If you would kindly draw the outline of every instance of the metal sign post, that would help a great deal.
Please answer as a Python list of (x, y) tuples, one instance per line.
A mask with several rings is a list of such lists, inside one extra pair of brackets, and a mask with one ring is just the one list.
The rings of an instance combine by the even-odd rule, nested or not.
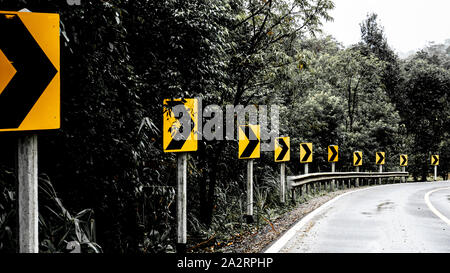
[(280, 172), (280, 199), (281, 203), (285, 203), (286, 190), (285, 186), (286, 184), (286, 182), (285, 177), (286, 179), (285, 170), (285, 163), (281, 163)]
[(434, 168), (434, 181), (437, 181), (437, 165), (435, 165)]
[(253, 213), (253, 159), (249, 159), (247, 163), (247, 213), (245, 216), (246, 222), (249, 224), (254, 222)]
[[(359, 187), (359, 178), (356, 178), (355, 185), (355, 187)], [(359, 172), (359, 166), (356, 166), (355, 169), (356, 172)]]
[[(308, 168), (308, 163), (305, 163), (304, 168), (304, 173), (307, 174), (309, 173), (309, 168), (308, 170), (309, 166)], [(305, 187), (305, 193), (308, 194), (309, 192), (310, 187), (309, 184), (306, 184)]]
[(18, 193), (18, 202), (19, 208), (18, 212), (19, 222), (19, 253), (39, 253), (38, 226), (39, 219), (38, 208), (38, 151), (37, 147), (38, 143), (38, 137), (34, 133), (33, 135), (23, 136), (18, 138), (17, 161)]
[(187, 153), (183, 152), (177, 154), (177, 224), (177, 253), (185, 253), (186, 249), (187, 237), (187, 217), (186, 213), (187, 197)]
[[(406, 177), (402, 177), (401, 181), (404, 183), (406, 182)], [(406, 167), (404, 166), (402, 166), (402, 172), (406, 172)]]
[[(335, 182), (334, 178), (331, 182), (331, 191), (334, 191), (335, 187)], [(333, 172), (334, 174), (335, 170), (335, 162), (332, 162), (331, 165), (331, 172)]]
[[(380, 165), (379, 168), (379, 172), (382, 173), (383, 171), (383, 165)], [(379, 178), (379, 183), (377, 183), (381, 185), (382, 183), (382, 178)]]

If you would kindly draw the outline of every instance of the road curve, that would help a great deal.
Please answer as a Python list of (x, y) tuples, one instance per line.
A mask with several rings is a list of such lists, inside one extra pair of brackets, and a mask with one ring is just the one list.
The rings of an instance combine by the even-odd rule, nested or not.
[(265, 253), (374, 253), (423, 253), (450, 252), (450, 181), (442, 182), (429, 182), (383, 185), (356, 190), (340, 196), (330, 201), (302, 219), (267, 249)]

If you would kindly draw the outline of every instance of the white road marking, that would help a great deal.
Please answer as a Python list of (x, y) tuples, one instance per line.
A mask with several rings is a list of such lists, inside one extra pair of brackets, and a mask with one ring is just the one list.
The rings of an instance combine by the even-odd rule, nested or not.
[(424, 197), (425, 201), (425, 202), (431, 211), (442, 220), (449, 225), (450, 225), (450, 220), (437, 210), (432, 204), (429, 198), (431, 194), (437, 191), (446, 190), (450, 190), (450, 187), (446, 187), (448, 188), (442, 188), (436, 189), (426, 193)]
[[(318, 214), (323, 211), (335, 202), (342, 197), (357, 192), (372, 189), (375, 187), (370, 187), (368, 188), (360, 189), (348, 192), (338, 196), (331, 200), (327, 202), (304, 217), (291, 228), (280, 238), (263, 253), (278, 253), (296, 233), (303, 228), (303, 226), (307, 223)], [(381, 185), (384, 186), (392, 186), (390, 185)], [(394, 185), (396, 184), (391, 184)]]

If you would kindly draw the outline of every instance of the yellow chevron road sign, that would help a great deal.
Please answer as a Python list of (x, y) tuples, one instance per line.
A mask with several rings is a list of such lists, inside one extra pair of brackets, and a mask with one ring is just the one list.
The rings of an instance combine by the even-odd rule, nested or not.
[(361, 151), (357, 151), (353, 153), (353, 165), (356, 166), (361, 166), (362, 164), (362, 153)]
[(376, 164), (379, 165), (384, 165), (385, 163), (385, 152), (376, 152)]
[(303, 163), (311, 163), (312, 161), (312, 156), (313, 152), (312, 143), (301, 143), (300, 146), (300, 162)]
[(163, 144), (164, 152), (182, 152), (197, 151), (198, 145), (198, 137), (197, 133), (198, 129), (198, 103), (197, 99), (165, 99), (163, 106)]
[(274, 154), (275, 152), (275, 162), (283, 162), (290, 161), (290, 138), (288, 137), (278, 137), (280, 138), (276, 138), (275, 145)]
[(59, 129), (60, 125), (60, 40), (59, 15), (48, 13), (20, 12), (0, 11), (0, 131), (25, 131)]
[(436, 166), (440, 165), (439, 164), (439, 155), (432, 155), (431, 158), (431, 165)]
[(328, 146), (328, 162), (338, 162), (338, 146), (336, 145), (332, 145)]
[(408, 164), (408, 155), (402, 154), (404, 155), (400, 155), (400, 166), (407, 166)]
[(260, 125), (239, 125), (239, 132), (238, 136), (239, 140), (239, 159), (249, 159), (260, 158)]

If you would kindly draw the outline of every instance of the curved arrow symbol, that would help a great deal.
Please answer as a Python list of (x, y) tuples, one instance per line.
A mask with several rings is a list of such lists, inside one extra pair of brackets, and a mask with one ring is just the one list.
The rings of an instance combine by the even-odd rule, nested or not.
[(287, 144), (286, 143), (283, 138), (279, 138), (278, 140), (278, 144), (280, 145), (282, 149), (276, 160), (277, 161), (282, 161), (286, 155), (289, 150), (289, 148)]
[(249, 142), (247, 146), (241, 155), (241, 158), (246, 158), (250, 157), (255, 149), (258, 145), (260, 141), (257, 137), (256, 135), (250, 127), (251, 126), (241, 126), (241, 131), (242, 129), (244, 133)]
[(378, 152), (376, 153), (378, 157), (378, 161), (375, 163), (379, 164), (382, 164), (385, 158), (383, 154), (384, 153)]
[(57, 69), (53, 65), (18, 16), (14, 14), (0, 14), (0, 49), (12, 64), (17, 72), (6, 87), (0, 94), (0, 129), (7, 129), (18, 128), (57, 73)]
[(330, 149), (332, 153), (332, 155), (329, 161), (331, 162), (335, 161), (338, 154), (337, 150), (336, 150), (335, 146), (330, 146)]
[(358, 153), (355, 153), (355, 157), (356, 155), (357, 159), (355, 163), (355, 165), (359, 165), (362, 159), (362, 158), (360, 154), (360, 153), (356, 152)]
[(305, 153), (304, 157), (300, 160), (303, 162), (307, 161), (312, 153), (312, 151), (310, 150), (308, 145), (306, 144), (301, 144), (301, 147), (304, 149)]

